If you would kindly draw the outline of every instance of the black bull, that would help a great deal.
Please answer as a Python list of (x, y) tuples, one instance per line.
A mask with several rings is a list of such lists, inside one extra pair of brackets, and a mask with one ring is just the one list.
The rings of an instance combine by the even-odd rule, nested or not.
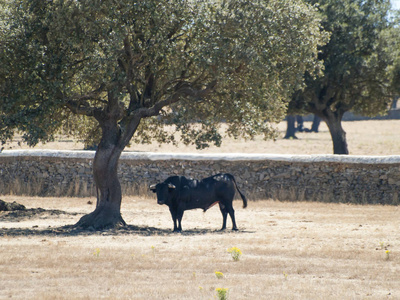
[(235, 195), (235, 188), (238, 191), (243, 201), (243, 208), (247, 207), (247, 199), (238, 188), (234, 176), (230, 174), (218, 174), (204, 179), (200, 181), (187, 178), (183, 176), (173, 176), (168, 178), (162, 183), (151, 185), (150, 189), (157, 194), (157, 200), (159, 205), (166, 204), (169, 208), (174, 224), (174, 231), (182, 231), (181, 222), (184, 211), (199, 208), (203, 209), (204, 212), (218, 202), (223, 218), (222, 230), (226, 229), (227, 214), (229, 213), (232, 221), (232, 230), (238, 230), (236, 225), (234, 211), (232, 203)]

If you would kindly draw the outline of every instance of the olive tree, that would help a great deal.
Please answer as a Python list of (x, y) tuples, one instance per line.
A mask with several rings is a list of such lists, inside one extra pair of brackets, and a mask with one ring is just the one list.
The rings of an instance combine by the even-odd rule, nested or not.
[(93, 164), (93, 174), (98, 193), (95, 211), (81, 218), (76, 226), (99, 228), (118, 226), (125, 224), (120, 212), (122, 195), (117, 173), (118, 161), (122, 151), (131, 141), (138, 142), (155, 139), (161, 142), (173, 141), (174, 137), (164, 130), (165, 125), (175, 125), (184, 142), (195, 142), (200, 149), (212, 142), (219, 145), (222, 138), (218, 129), (220, 122), (226, 122), (228, 135), (249, 137), (261, 132), (267, 138), (273, 135), (270, 123), (280, 120), (285, 112), (287, 99), (292, 90), (300, 86), (306, 71), (313, 73), (319, 64), (316, 59), (317, 48), (326, 37), (320, 29), (315, 9), (299, 1), (193, 1), (170, 0), (166, 1), (98, 0), (3, 0), (0, 47), (2, 68), (0, 72), (0, 139), (4, 142), (11, 140), (16, 132), (23, 132), (23, 139), (29, 145), (51, 140), (65, 120), (75, 115), (94, 120), (100, 130), (100, 138)]
[(319, 60), (324, 64), (323, 74), (316, 77), (306, 75), (306, 88), (295, 93), (292, 100), (299, 103), (293, 106), (302, 107), (307, 111), (316, 115), (326, 122), (332, 138), (334, 154), (349, 154), (345, 132), (341, 123), (344, 112), (351, 111), (368, 116), (375, 115), (386, 112), (391, 99), (389, 89), (387, 70), (391, 60), (386, 51), (385, 40), (382, 39), (382, 35), (391, 24), (389, 18), (390, 4), (388, 0), (383, 1), (363, 0), (307, 0), (306, 2), (312, 4), (318, 3), (318, 7), (322, 17), (322, 26), (324, 30), (330, 33), (330, 39), (328, 43), (320, 48)]
[(396, 10), (392, 12), (392, 21), (394, 26), (389, 27), (382, 35), (381, 39), (385, 41), (387, 55), (391, 58), (391, 62), (388, 68), (388, 73), (390, 81), (390, 85), (392, 93), (394, 98), (398, 98), (400, 95), (400, 10)]

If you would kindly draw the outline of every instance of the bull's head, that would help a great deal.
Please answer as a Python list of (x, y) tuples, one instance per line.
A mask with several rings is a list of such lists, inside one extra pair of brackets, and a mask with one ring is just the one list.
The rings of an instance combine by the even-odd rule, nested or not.
[(170, 193), (177, 188), (176, 187), (176, 186), (171, 183), (167, 183), (163, 182), (165, 183), (153, 184), (149, 186), (150, 190), (157, 194), (157, 203), (161, 205), (163, 204), (167, 204), (165, 203), (170, 200), (169, 198), (171, 197)]
[[(157, 188), (157, 184), (153, 184), (151, 185), (150, 185), (149, 189), (154, 192), (156, 192)], [(176, 185), (171, 184), (173, 183), (168, 183), (168, 188), (173, 189), (177, 188), (174, 186)]]
[(154, 192), (156, 192), (156, 186), (158, 185), (155, 184), (153, 184), (149, 186), (149, 189)]

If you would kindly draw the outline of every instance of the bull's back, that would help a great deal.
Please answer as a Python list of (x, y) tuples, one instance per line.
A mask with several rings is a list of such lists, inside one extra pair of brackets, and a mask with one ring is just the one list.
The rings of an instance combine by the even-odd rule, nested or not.
[(180, 200), (184, 202), (185, 210), (200, 208), (206, 210), (215, 204), (221, 202), (232, 201), (235, 193), (235, 188), (231, 178), (232, 175), (228, 174), (219, 174), (212, 176), (208, 177), (200, 181), (194, 180), (188, 181), (185, 189), (181, 191), (181, 198)]
[(212, 190), (213, 198), (215, 198), (219, 201), (229, 199), (234, 197), (235, 192), (235, 188), (232, 179), (233, 176), (229, 174), (219, 174), (206, 178), (202, 181), (206, 186), (213, 186)]

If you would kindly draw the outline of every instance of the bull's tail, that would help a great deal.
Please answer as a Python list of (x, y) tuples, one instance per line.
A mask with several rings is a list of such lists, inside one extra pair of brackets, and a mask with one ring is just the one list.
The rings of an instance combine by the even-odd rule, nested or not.
[(241, 197), (243, 201), (243, 208), (246, 208), (247, 206), (247, 200), (243, 193), (240, 191), (238, 187), (235, 179), (233, 175), (229, 174), (227, 174), (232, 180), (234, 182), (235, 186)]

